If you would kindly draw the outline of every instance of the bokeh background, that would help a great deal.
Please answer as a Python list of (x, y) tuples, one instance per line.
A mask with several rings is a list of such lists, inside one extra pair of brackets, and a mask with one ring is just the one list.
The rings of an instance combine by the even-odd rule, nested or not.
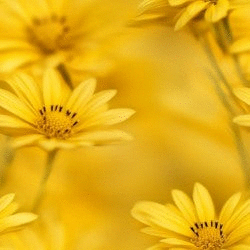
[[(98, 76), (98, 90), (112, 88), (118, 89), (118, 93), (111, 103), (111, 107), (128, 107), (136, 110), (135, 116), (118, 126), (134, 135), (132, 142), (102, 147), (91, 147), (70, 151), (60, 151), (56, 159), (55, 165), (47, 186), (46, 197), (40, 210), (41, 214), (39, 221), (19, 232), (1, 236), (0, 244), (12, 245), (19, 249), (35, 249), (114, 250), (143, 250), (157, 240), (140, 232), (141, 224), (131, 217), (130, 210), (138, 200), (150, 200), (164, 203), (171, 202), (171, 189), (176, 188), (181, 189), (190, 194), (195, 182), (201, 182), (209, 189), (219, 209), (231, 194), (244, 188), (244, 178), (239, 163), (239, 159), (228, 121), (228, 114), (218, 97), (211, 80), (207, 73), (211, 67), (198, 42), (185, 30), (175, 33), (172, 27), (156, 26), (129, 27), (129, 21), (137, 15), (137, 7), (140, 1), (134, 0), (96, 0), (99, 4), (99, 9), (95, 16), (118, 30), (115, 34), (107, 35), (104, 42), (105, 54), (112, 59), (113, 66), (109, 71)], [(3, 184), (0, 190), (1, 194), (12, 192), (16, 193), (16, 199), (21, 205), (21, 211), (31, 209), (44, 169), (46, 154), (38, 148), (25, 148), (16, 151), (16, 155), (7, 173)], [(8, 140), (2, 136), (1, 158), (3, 163), (8, 153)], [(87, 76), (79, 75), (74, 81), (80, 81)]]

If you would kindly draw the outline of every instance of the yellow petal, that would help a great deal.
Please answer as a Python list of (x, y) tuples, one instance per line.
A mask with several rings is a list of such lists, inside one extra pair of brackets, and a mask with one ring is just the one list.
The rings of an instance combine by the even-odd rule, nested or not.
[(230, 50), (231, 53), (240, 53), (250, 51), (250, 39), (248, 38), (244, 38), (240, 39), (236, 41), (231, 45)]
[(222, 209), (221, 213), (220, 214), (219, 221), (223, 224), (229, 220), (234, 212), (236, 207), (237, 206), (239, 202), (241, 197), (241, 193), (237, 193), (230, 197), (229, 199), (225, 204)]
[(170, 245), (171, 248), (177, 247), (180, 248), (178, 247), (182, 247), (184, 248), (189, 247), (193, 248), (194, 247), (193, 243), (192, 243), (188, 241), (183, 240), (176, 238), (169, 238), (161, 240), (161, 242), (165, 243), (169, 245)]
[(186, 220), (192, 225), (197, 221), (195, 208), (193, 203), (189, 197), (183, 192), (179, 190), (173, 190), (172, 192), (172, 196), (174, 201), (176, 205), (180, 210)]
[(83, 141), (92, 142), (96, 145), (100, 145), (107, 144), (115, 143), (119, 141), (128, 140), (132, 140), (133, 138), (132, 136), (123, 131), (119, 130), (102, 130), (104, 131), (99, 130), (101, 131), (96, 131), (81, 133), (83, 134), (78, 134), (71, 138), (72, 141)]
[(31, 135), (26, 135), (14, 138), (12, 142), (12, 146), (15, 148), (18, 148), (23, 146), (27, 146), (34, 145), (38, 140), (42, 140), (44, 137), (44, 135), (38, 134), (29, 134)]
[(88, 80), (83, 82), (76, 88), (74, 90), (66, 105), (71, 111), (78, 112), (78, 110), (81, 110), (86, 103), (90, 100), (93, 95), (96, 85), (96, 80), (94, 79), (90, 79)]
[(216, 22), (228, 15), (227, 14), (229, 9), (229, 4), (228, 0), (218, 0), (216, 4), (211, 4), (207, 9), (205, 13), (205, 19), (209, 22)]
[(250, 88), (243, 87), (245, 88), (238, 88), (234, 89), (234, 94), (241, 100), (247, 104), (250, 105)]
[(196, 208), (197, 214), (200, 221), (201, 222), (214, 220), (215, 216), (214, 205), (210, 195), (206, 188), (202, 185), (198, 183), (196, 183), (194, 187), (193, 196), (194, 203)]
[(62, 78), (57, 71), (51, 68), (47, 70), (46, 70), (44, 74), (43, 81), (43, 95), (44, 103), (46, 107), (50, 107), (52, 105), (60, 105), (63, 96), (62, 89), (62, 84), (63, 80)]
[(26, 122), (24, 122), (21, 120), (12, 116), (4, 115), (0, 115), (0, 127), (9, 128), (24, 129), (22, 128), (31, 129), (34, 128)]
[(180, 29), (184, 26), (192, 19), (197, 16), (200, 12), (207, 8), (207, 6), (211, 3), (198, 0), (200, 1), (196, 1), (190, 4), (182, 14), (178, 20), (175, 26), (175, 30), (179, 30)]
[(5, 89), (0, 89), (0, 106), (6, 110), (10, 112), (24, 120), (32, 124), (36, 118), (36, 115), (19, 99), (13, 94), (8, 91), (4, 90)]
[(0, 216), (0, 220), (5, 217), (9, 216), (14, 213), (18, 210), (19, 206), (16, 202), (11, 202), (10, 204), (6, 206), (2, 211), (1, 209)]
[(250, 126), (250, 115), (242, 115), (235, 117), (233, 120), (233, 122), (239, 125), (244, 126), (248, 126), (246, 127)]
[(4, 195), (4, 196), (0, 198), (0, 212), (4, 210), (14, 199), (15, 198), (15, 194), (13, 193), (9, 193), (11, 194)]
[(93, 95), (93, 96), (89, 102), (83, 107), (79, 111), (79, 116), (83, 115), (84, 113), (84, 116), (87, 116), (95, 110), (106, 103), (110, 100), (116, 95), (117, 91), (115, 90), (106, 90), (99, 92)]
[(131, 212), (133, 217), (145, 224), (149, 225), (153, 227), (159, 227), (162, 229), (166, 229), (176, 233), (190, 237), (192, 236), (192, 232), (189, 227), (189, 226), (185, 221), (184, 219), (175, 214), (165, 206), (154, 202), (153, 202), (142, 201), (137, 203), (134, 207)]
[(169, 4), (172, 6), (176, 6), (180, 5), (194, 1), (195, 0), (168, 0)]
[(24, 224), (30, 223), (31, 222), (37, 219), (38, 216), (34, 214), (30, 213), (18, 213), (13, 215), (12, 215), (5, 218), (1, 219), (0, 224), (0, 232), (7, 230), (15, 229), (15, 227), (18, 227)]
[(41, 91), (38, 85), (34, 80), (33, 78), (26, 74), (22, 73), (19, 73), (8, 79), (8, 83), (16, 93), (18, 97), (28, 105), (34, 112), (38, 112), (43, 106)]

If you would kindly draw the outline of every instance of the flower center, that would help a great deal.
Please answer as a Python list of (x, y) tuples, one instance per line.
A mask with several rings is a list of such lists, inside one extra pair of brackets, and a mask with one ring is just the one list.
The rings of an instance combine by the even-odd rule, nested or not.
[(67, 48), (70, 46), (69, 37), (69, 31), (70, 29), (66, 22), (67, 21), (65, 16), (60, 17), (54, 14), (49, 17), (45, 18), (33, 18), (33, 26), (29, 29), (30, 41), (37, 46), (45, 53), (52, 53), (58, 50)]
[(223, 224), (221, 224), (217, 221), (210, 221), (212, 222), (207, 222), (197, 223), (193, 224), (196, 226), (190, 228), (194, 232), (194, 236), (191, 240), (191, 241), (198, 249), (203, 250), (221, 250), (226, 240), (226, 239), (223, 233)]
[(49, 138), (51, 138), (66, 139), (72, 135), (72, 128), (77, 125), (79, 121), (76, 120), (77, 113), (73, 113), (69, 110), (64, 111), (63, 106), (55, 105), (51, 105), (49, 111), (44, 105), (43, 109), (39, 109), (39, 114), (40, 114), (35, 124), (36, 124), (36, 128), (43, 134), (44, 134)]

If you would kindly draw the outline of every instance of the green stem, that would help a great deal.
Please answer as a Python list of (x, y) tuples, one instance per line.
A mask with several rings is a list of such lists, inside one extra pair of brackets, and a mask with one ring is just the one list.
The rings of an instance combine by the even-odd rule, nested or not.
[(73, 84), (70, 76), (64, 64), (62, 64), (62, 63), (58, 65), (57, 68), (63, 78), (70, 88), (71, 89), (73, 89)]
[(45, 191), (47, 182), (52, 170), (54, 161), (55, 159), (56, 153), (57, 155), (57, 150), (53, 150), (53, 151), (48, 152), (46, 165), (45, 169), (45, 173), (42, 180), (36, 197), (33, 208), (33, 211), (36, 211), (39, 207), (42, 201)]

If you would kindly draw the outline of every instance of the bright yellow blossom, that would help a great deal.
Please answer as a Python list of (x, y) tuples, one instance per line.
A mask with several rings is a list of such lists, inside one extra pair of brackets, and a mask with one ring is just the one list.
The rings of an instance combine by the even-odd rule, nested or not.
[(130, 109), (108, 109), (107, 102), (116, 95), (116, 90), (107, 90), (94, 94), (96, 83), (95, 79), (90, 79), (79, 84), (78, 87), (71, 91), (57, 72), (52, 69), (48, 69), (44, 74), (42, 88), (28, 75), (20, 73), (8, 80), (8, 84), (12, 87), (14, 94), (9, 91), (2, 89), (0, 91), (0, 107), (7, 111), (7, 114), (0, 114), (0, 128), (6, 133), (15, 137), (13, 144), (16, 147), (27, 145), (38, 145), (47, 150), (52, 150), (58, 148), (72, 148), (80, 146), (86, 146), (108, 144), (118, 141), (131, 139), (131, 136), (120, 130), (108, 130), (107, 126), (122, 122), (130, 117), (135, 112)]
[(216, 22), (227, 16), (229, 10), (248, 3), (248, 1), (244, 0), (144, 0), (140, 6), (140, 14), (141, 18), (138, 20), (142, 19), (150, 21), (155, 19), (156, 20), (165, 21), (163, 22), (168, 23), (172, 21), (176, 21), (175, 30), (178, 30), (185, 26), (188, 22), (194, 19), (198, 20), (204, 17), (207, 22)]
[(13, 202), (15, 195), (11, 193), (0, 198), (0, 234), (4, 233), (7, 231), (11, 231), (16, 229), (23, 225), (31, 222), (38, 218), (36, 214), (25, 212), (14, 214), (16, 212), (18, 208), (18, 204), (15, 202)]
[[(38, 69), (48, 66), (56, 67), (60, 64), (65, 64), (73, 69), (86, 71), (92, 73), (102, 71), (111, 66), (110, 60), (105, 59), (103, 49), (101, 45), (106, 35), (111, 33), (110, 27), (106, 27), (103, 23), (97, 21), (100, 13), (92, 16), (93, 10), (97, 10), (94, 1), (64, 0), (54, 1), (56, 0), (35, 0), (31, 2), (27, 0), (5, 0), (0, 2), (0, 51), (0, 72), (7, 73), (21, 67), (39, 66)], [(105, 33), (105, 29), (110, 30)], [(110, 25), (106, 23), (106, 26)]]
[(141, 222), (149, 226), (143, 230), (143, 232), (163, 238), (159, 244), (149, 249), (175, 249), (224, 250), (228, 249), (232, 250), (245, 249), (249, 249), (250, 246), (243, 243), (246, 238), (250, 235), (250, 199), (240, 204), (241, 193), (234, 194), (224, 205), (219, 216), (216, 216), (213, 202), (209, 193), (205, 187), (198, 183), (194, 185), (193, 197), (193, 201), (183, 192), (179, 190), (173, 190), (172, 194), (175, 205), (170, 204), (162, 205), (154, 202), (142, 201), (136, 204), (132, 211), (132, 215)]

